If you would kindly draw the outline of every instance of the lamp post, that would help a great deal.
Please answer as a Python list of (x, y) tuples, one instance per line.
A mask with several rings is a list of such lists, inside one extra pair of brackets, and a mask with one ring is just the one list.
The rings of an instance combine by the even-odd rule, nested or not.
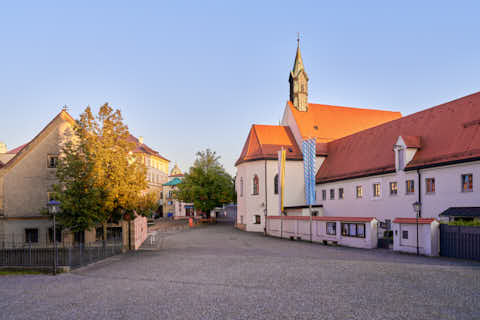
[(53, 219), (53, 232), (54, 252), (53, 273), (55, 275), (56, 275), (57, 263), (57, 253), (56, 232), (56, 214), (59, 210), (60, 202), (55, 200), (50, 200), (47, 204), (49, 213), (52, 215)]
[(416, 202), (412, 204), (413, 208), (416, 213), (416, 243), (417, 255), (419, 255), (419, 217), (421, 209), (422, 204), (418, 201), (416, 201)]

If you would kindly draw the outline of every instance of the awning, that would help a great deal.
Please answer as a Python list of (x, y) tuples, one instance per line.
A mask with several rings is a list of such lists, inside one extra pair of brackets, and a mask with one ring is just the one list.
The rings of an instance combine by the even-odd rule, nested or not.
[(450, 207), (439, 215), (441, 217), (480, 217), (480, 207)]

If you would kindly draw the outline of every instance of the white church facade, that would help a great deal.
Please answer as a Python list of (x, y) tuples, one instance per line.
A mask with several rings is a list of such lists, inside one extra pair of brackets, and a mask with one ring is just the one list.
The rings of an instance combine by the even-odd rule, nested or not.
[[(279, 126), (253, 125), (237, 163), (237, 178), (236, 183), (238, 202), (237, 226), (247, 231), (262, 232), (275, 236), (297, 238), (321, 242), (331, 242), (356, 247), (375, 248), (379, 238), (392, 237), (394, 250), (413, 252), (419, 250), (421, 254), (438, 255), (438, 224), (440, 219), (476, 219), (480, 213), (480, 92), (404, 117), (398, 112), (332, 106), (308, 103), (308, 77), (303, 64), (299, 47), (290, 77), (290, 99), (286, 104), (283, 118)], [(316, 137), (316, 203), (313, 207), (313, 218), (305, 202), (303, 160), (301, 149), (302, 140)], [(278, 151), (282, 148), (287, 150), (285, 177), (285, 211), (280, 215), (278, 188)], [(417, 221), (419, 229), (417, 242)], [(413, 203), (417, 204), (415, 212)]]

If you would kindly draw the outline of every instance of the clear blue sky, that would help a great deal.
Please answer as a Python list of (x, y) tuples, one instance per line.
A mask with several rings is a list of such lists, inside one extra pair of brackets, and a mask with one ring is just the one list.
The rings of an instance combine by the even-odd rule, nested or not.
[(145, 137), (145, 142), (185, 170), (192, 164), (195, 152), (208, 147), (219, 153), (228, 172), (234, 173), (234, 165), (252, 123), (278, 124), (288, 95), (288, 78), (296, 48), (296, 31), (302, 34), (302, 55), (310, 80), (310, 101), (317, 103), (396, 110), (409, 114), (480, 90), (479, 1), (292, 1), (190, 1), (75, 1), (9, 1), (0, 3), (0, 138), (10, 149), (30, 140), (59, 112), (62, 105), (68, 104), (74, 118), (88, 105), (96, 108), (106, 101), (121, 110), (132, 134)]

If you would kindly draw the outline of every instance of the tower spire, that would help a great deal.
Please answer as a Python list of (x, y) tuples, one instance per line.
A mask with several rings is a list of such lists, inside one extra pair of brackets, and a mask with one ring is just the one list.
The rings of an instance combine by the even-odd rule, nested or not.
[(299, 46), (300, 40), (300, 35), (301, 34), (297, 33), (297, 48), (295, 60), (293, 69), (293, 73), (296, 74), (301, 70), (304, 69), (303, 61), (301, 56), (300, 45)]
[(308, 111), (308, 77), (304, 67), (300, 49), (300, 35), (301, 34), (297, 33), (297, 49), (293, 69), (290, 73), (289, 81), (290, 83), (290, 100), (298, 111)]

